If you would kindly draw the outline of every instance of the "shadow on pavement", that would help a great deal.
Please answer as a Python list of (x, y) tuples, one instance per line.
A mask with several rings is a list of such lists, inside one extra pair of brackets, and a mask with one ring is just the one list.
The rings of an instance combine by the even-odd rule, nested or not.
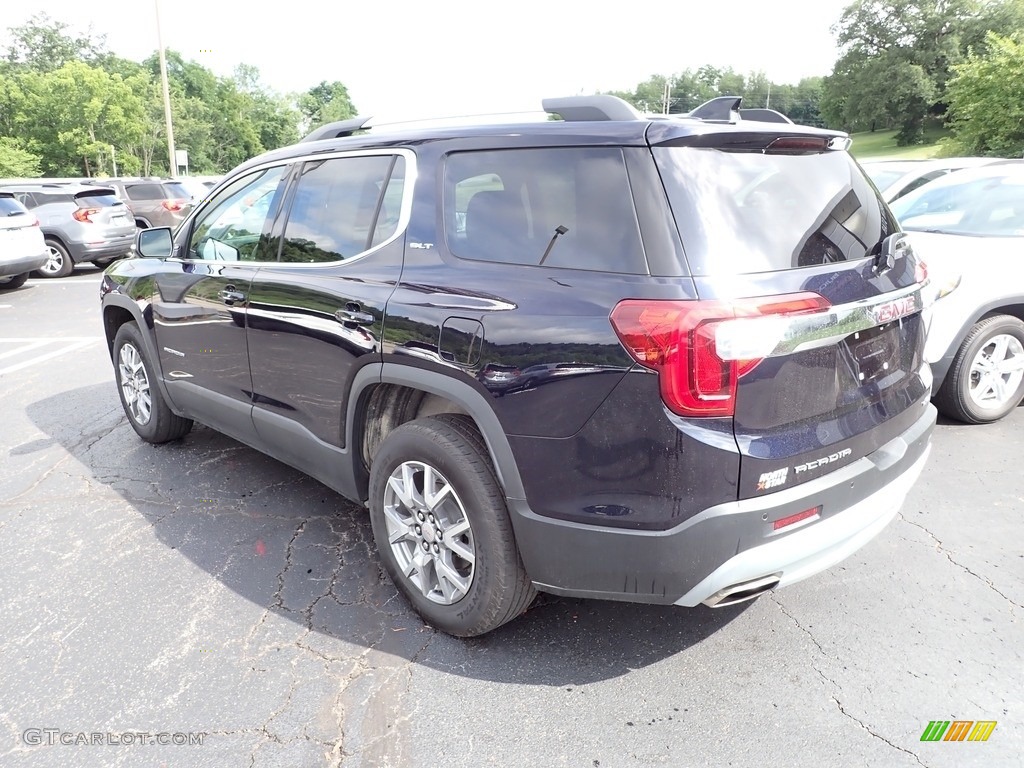
[[(184, 556), (244, 598), (312, 630), (305, 643), (330, 645), (332, 638), (352, 645), (349, 656), (368, 648), (456, 674), (484, 680), (558, 686), (610, 679), (665, 659), (703, 640), (741, 614), (745, 607), (687, 609), (568, 599), (541, 594), (526, 615), (481, 638), (461, 641), (432, 631), (401, 599), (378, 563), (366, 512), (314, 480), (227, 437), (198, 425), (181, 441), (160, 446), (144, 444), (127, 424), (112, 383), (79, 388), (30, 404), (27, 413), (35, 425), (49, 437), (11, 447), (11, 455), (27, 455), (58, 443), (83, 465), (81, 474), (114, 490), (143, 518), (163, 544)], [(82, 514), (100, 514), (96, 499), (82, 498)]]

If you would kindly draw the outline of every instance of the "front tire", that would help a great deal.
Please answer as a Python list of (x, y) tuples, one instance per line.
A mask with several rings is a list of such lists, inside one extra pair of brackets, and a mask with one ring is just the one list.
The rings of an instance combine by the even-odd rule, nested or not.
[(67, 249), (58, 241), (47, 238), (45, 244), (47, 249), (48, 261), (36, 271), (40, 277), (49, 278), (60, 278), (68, 276), (73, 271), (74, 263)]
[(164, 443), (181, 438), (191, 430), (194, 421), (176, 415), (169, 408), (156, 384), (155, 370), (147, 357), (140, 330), (135, 322), (127, 322), (119, 328), (114, 340), (113, 359), (119, 395), (128, 421), (139, 436), (147, 442), (155, 444)]
[(505, 501), (481, 437), (470, 420), (458, 415), (444, 414), (407, 422), (387, 435), (373, 459), (370, 476), (369, 505), (373, 534), (383, 564), (398, 589), (428, 623), (453, 636), (468, 637), (484, 634), (520, 615), (529, 606), (536, 594), (521, 563)]
[(971, 329), (958, 351), (948, 374), (935, 398), (935, 403), (939, 411), (947, 416), (969, 424), (991, 423), (1008, 415), (1024, 399), (1024, 321), (1008, 315), (997, 315), (981, 321)]
[(15, 289), (24, 285), (28, 278), (30, 273), (27, 272), (12, 276), (6, 279), (0, 279), (0, 290), (9, 289)]

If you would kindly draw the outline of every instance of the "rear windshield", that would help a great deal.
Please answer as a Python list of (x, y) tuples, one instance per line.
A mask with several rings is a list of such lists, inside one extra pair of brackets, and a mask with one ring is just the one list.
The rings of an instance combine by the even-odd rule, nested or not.
[(75, 196), (76, 201), (80, 207), (107, 207), (125, 204), (116, 196), (113, 190), (91, 190), (78, 193)]
[(190, 199), (192, 195), (183, 184), (176, 182), (170, 182), (168, 183), (164, 183), (163, 187), (168, 198), (179, 199)]
[(0, 195), (0, 216), (6, 217), (19, 215), (27, 212), (25, 207), (12, 196), (4, 195)]
[(654, 147), (653, 152), (663, 178), (693, 275), (744, 274), (783, 270), (861, 259), (877, 251), (883, 239), (899, 228), (883, 202), (847, 152), (830, 150), (822, 153), (800, 155), (729, 151), (711, 147)]

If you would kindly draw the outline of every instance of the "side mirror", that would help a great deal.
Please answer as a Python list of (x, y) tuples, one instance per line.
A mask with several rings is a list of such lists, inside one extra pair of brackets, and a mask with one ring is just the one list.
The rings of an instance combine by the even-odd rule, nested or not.
[(173, 247), (171, 228), (167, 227), (140, 229), (136, 236), (136, 251), (142, 258), (166, 259), (171, 255)]

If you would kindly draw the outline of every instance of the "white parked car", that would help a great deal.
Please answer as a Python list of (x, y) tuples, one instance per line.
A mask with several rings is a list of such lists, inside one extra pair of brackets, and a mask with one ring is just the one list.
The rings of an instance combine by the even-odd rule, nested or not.
[(967, 423), (993, 422), (1007, 415), (1024, 399), (1024, 160), (1015, 160), (957, 172), (927, 184), (894, 202), (891, 207), (920, 257), (926, 262), (929, 274), (941, 297), (931, 308), (925, 354), (934, 371), (934, 402), (942, 414)]
[(964, 157), (922, 160), (890, 160), (864, 161), (860, 164), (887, 202), (891, 203), (921, 186), (955, 171), (987, 165), (996, 162), (1000, 162), (999, 158)]
[(30, 273), (46, 265), (49, 259), (49, 254), (40, 225), (39, 219), (31, 213), (15, 197), (13, 193), (0, 191), (0, 290), (17, 288), (24, 284)]

